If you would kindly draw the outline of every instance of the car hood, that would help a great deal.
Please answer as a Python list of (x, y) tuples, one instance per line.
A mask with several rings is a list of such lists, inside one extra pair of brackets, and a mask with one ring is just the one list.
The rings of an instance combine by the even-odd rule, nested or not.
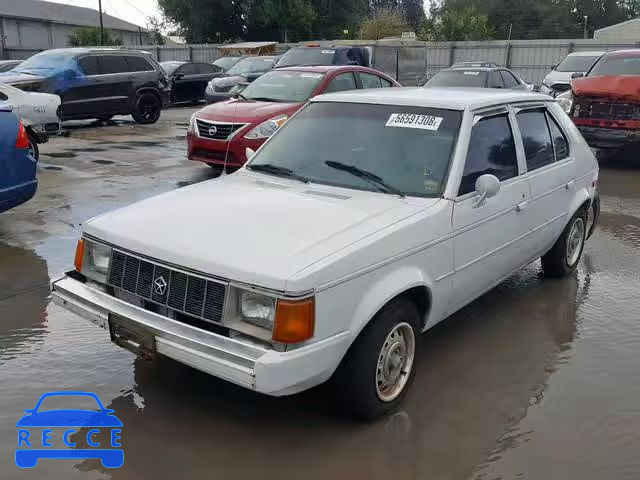
[(48, 411), (38, 412), (23, 416), (15, 426), (22, 427), (75, 427), (118, 427), (122, 426), (122, 422), (116, 417), (103, 412), (86, 410), (52, 410)]
[(571, 77), (573, 72), (561, 72), (554, 70), (545, 76), (543, 83), (548, 86), (551, 86), (558, 83), (569, 84), (571, 81)]
[(42, 81), (46, 79), (46, 77), (35, 75), (10, 71), (8, 72), (0, 73), (0, 82), (7, 84), (17, 84), (22, 83)]
[(572, 82), (572, 90), (574, 95), (581, 96), (589, 95), (590, 96), (598, 96), (636, 101), (640, 101), (640, 75), (635, 76), (607, 76), (587, 77), (576, 79)]
[(86, 234), (121, 248), (167, 263), (204, 273), (280, 291), (296, 292), (305, 279), (300, 279), (298, 284), (287, 284), (287, 280), (296, 273), (316, 262), (423, 209), (424, 205), (417, 205), (396, 196), (302, 183), (242, 170), (231, 175), (176, 190), (103, 215), (88, 222), (85, 227)]
[(233, 99), (228, 101), (221, 102), (209, 105), (196, 113), (196, 117), (211, 121), (224, 121), (231, 122), (250, 123), (268, 119), (281, 114), (291, 115), (302, 107), (303, 103), (259, 102), (237, 100)]

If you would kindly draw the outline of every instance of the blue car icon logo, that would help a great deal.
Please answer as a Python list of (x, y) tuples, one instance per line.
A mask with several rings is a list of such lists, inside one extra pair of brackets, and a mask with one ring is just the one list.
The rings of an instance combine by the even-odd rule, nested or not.
[[(25, 410), (26, 414), (15, 424), (18, 428), (18, 447), (15, 453), (15, 459), (17, 467), (26, 468), (35, 467), (39, 459), (100, 459), (105, 468), (120, 468), (124, 461), (124, 453), (120, 443), (122, 422), (113, 414), (114, 410), (105, 408), (95, 393), (74, 391), (47, 392), (42, 395), (34, 408)], [(68, 397), (89, 397), (94, 398), (100, 410), (70, 409), (38, 411), (46, 398), (63, 396)], [(71, 436), (77, 437), (79, 428), (90, 428), (86, 433), (86, 443), (90, 448), (76, 448), (76, 443), (71, 440)], [(54, 428), (65, 431), (60, 435), (56, 435), (55, 442), (60, 443), (69, 448), (54, 448)], [(104, 430), (109, 432), (108, 449), (105, 440), (98, 441), (97, 437)]]

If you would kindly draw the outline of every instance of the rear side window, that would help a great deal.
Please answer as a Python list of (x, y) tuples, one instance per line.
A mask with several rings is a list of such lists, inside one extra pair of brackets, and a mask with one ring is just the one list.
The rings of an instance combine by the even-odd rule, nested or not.
[(501, 75), (499, 71), (493, 71), (491, 74), (489, 84), (489, 88), (504, 88), (505, 84), (504, 83)]
[(129, 71), (129, 68), (124, 56), (118, 55), (105, 55), (98, 57), (99, 70), (101, 74), (106, 74), (125, 73)]
[(95, 75), (99, 74), (98, 60), (98, 56), (86, 56), (79, 59), (78, 63), (80, 68), (85, 75)]
[(382, 86), (381, 79), (377, 75), (361, 72), (359, 74), (363, 89), (374, 88), (381, 88)]
[(0, 92), (0, 100), (4, 101), (8, 100), (8, 96), (2, 92)]
[(349, 72), (337, 76), (332, 80), (328, 86), (325, 91), (326, 93), (343, 91), (352, 90), (356, 89), (356, 85), (355, 80), (353, 73)]
[(148, 71), (153, 71), (154, 69), (150, 63), (144, 58), (139, 56), (126, 56), (125, 59), (128, 66), (128, 70), (131, 72)]
[(565, 135), (553, 117), (547, 112), (547, 118), (550, 129), (552, 139), (554, 148), (556, 161), (563, 160), (569, 156), (569, 147), (567, 139)]
[(517, 156), (512, 132), (507, 115), (505, 114), (482, 119), (473, 127), (463, 174), (459, 195), (463, 195), (475, 191), (475, 182), (481, 175), (488, 174), (495, 175), (501, 182), (518, 176)]
[(220, 67), (209, 64), (203, 63), (194, 64), (196, 65), (196, 72), (199, 74), (205, 74), (216, 73), (221, 71)]
[(506, 88), (513, 88), (518, 87), (519, 83), (515, 77), (514, 76), (514, 75), (507, 71), (503, 70), (501, 71), (500, 72), (502, 77)]
[(545, 109), (532, 110), (522, 111), (517, 114), (518, 125), (522, 136), (526, 158), (527, 166), (527, 171), (532, 171), (550, 164), (554, 163), (555, 159), (553, 146), (546, 116)]

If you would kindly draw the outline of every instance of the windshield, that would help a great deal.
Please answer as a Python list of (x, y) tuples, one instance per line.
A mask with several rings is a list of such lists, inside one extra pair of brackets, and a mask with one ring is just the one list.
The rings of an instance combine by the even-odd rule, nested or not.
[(171, 75), (176, 69), (185, 64), (185, 62), (162, 62), (160, 64), (165, 72), (166, 74)]
[(291, 121), (285, 124), (260, 150), (249, 164), (250, 169), (259, 165), (270, 165), (280, 169), (285, 169), (311, 182), (367, 191), (381, 191), (372, 182), (343, 168), (335, 168), (340, 164), (369, 172), (397, 190), (409, 195), (423, 197), (438, 197), (443, 189), (462, 116), (462, 112), (439, 109), (402, 106), (316, 102), (308, 105)]
[(240, 57), (221, 57), (213, 62), (213, 64), (219, 67), (224, 71), (228, 70), (231, 67), (240, 61)]
[(640, 54), (621, 54), (617, 53), (612, 55), (605, 55), (601, 57), (588, 73), (589, 77), (595, 76), (620, 75), (640, 75)]
[(41, 74), (55, 75), (70, 69), (75, 69), (75, 63), (74, 59), (77, 53), (73, 52), (53, 50), (49, 50), (37, 54), (26, 60), (13, 70), (16, 72), (43, 75)]
[(244, 89), (242, 93), (245, 98), (267, 101), (286, 102), (305, 102), (311, 95), (324, 76), (324, 74), (309, 72), (285, 71), (271, 71), (260, 77)]
[(246, 76), (247, 74), (265, 72), (271, 70), (273, 66), (274, 57), (253, 57), (242, 60), (225, 72), (230, 76)]
[(332, 65), (336, 51), (329, 48), (311, 47), (303, 48), (294, 48), (287, 51), (280, 60), (276, 66), (281, 67), (300, 65)]
[(424, 87), (486, 87), (487, 72), (474, 70), (445, 70), (438, 73), (425, 83)]
[(587, 72), (599, 57), (599, 55), (594, 55), (592, 56), (568, 56), (563, 60), (558, 65), (555, 70), (559, 72)]

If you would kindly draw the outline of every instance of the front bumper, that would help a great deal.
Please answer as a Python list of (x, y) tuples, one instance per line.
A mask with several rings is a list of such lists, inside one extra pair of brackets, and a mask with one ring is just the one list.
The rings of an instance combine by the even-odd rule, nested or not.
[(349, 347), (351, 336), (348, 331), (287, 352), (280, 352), (249, 342), (220, 335), (185, 324), (125, 302), (89, 285), (67, 276), (53, 283), (52, 294), (54, 302), (108, 331), (112, 314), (125, 319), (137, 329), (153, 337), (156, 352), (202, 371), (252, 390), (275, 396), (287, 395), (308, 389), (325, 381), (330, 377)]
[(245, 128), (232, 137), (231, 141), (221, 140), (213, 140), (200, 137), (194, 133), (188, 133), (187, 137), (188, 153), (188, 159), (203, 162), (213, 165), (224, 165), (226, 156), (226, 166), (231, 167), (238, 168), (242, 166), (247, 162), (246, 149), (250, 148), (255, 151), (267, 140), (265, 139), (246, 139), (243, 135), (253, 127), (250, 126)]
[(635, 144), (640, 144), (640, 130), (635, 129), (631, 130), (626, 129), (585, 126), (578, 125), (578, 128), (589, 145), (594, 148), (607, 149), (616, 149)]

